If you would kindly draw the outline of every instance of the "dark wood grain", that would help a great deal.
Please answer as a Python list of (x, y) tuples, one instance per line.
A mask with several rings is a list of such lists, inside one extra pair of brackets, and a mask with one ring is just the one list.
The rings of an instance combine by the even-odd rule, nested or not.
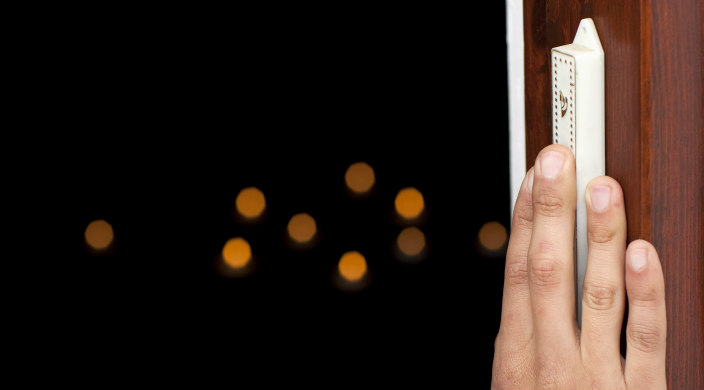
[(549, 49), (546, 42), (545, 0), (524, 0), (523, 4), (524, 16), (524, 59), (525, 81), (525, 94), (526, 108), (525, 112), (526, 128), (526, 168), (532, 167), (539, 151), (551, 142), (551, 137), (549, 132), (551, 111), (549, 101), (550, 97), (548, 67)]
[(627, 196), (626, 210), (628, 221), (628, 241), (643, 237), (641, 218), (644, 214), (644, 207), (641, 194), (642, 156), (640, 147), (633, 147), (641, 144), (640, 107), (640, 85), (641, 81), (639, 63), (640, 50), (639, 13), (639, 0), (627, 0), (625, 1), (603, 1), (594, 3), (592, 15), (604, 47), (606, 68), (605, 77), (605, 99), (607, 107), (605, 114), (605, 140), (608, 153), (606, 161), (606, 173), (618, 180)]
[(646, 77), (650, 82), (642, 92), (650, 106), (644, 112), (649, 127), (647, 180), (651, 218), (643, 223), (649, 225), (649, 238), (660, 253), (665, 276), (668, 310), (668, 369), (671, 389), (704, 389), (704, 254), (704, 123), (702, 103), (702, 49), (700, 0), (650, 0), (643, 10), (651, 22), (649, 34), (646, 44), (648, 63)]
[(639, 238), (650, 240), (659, 251), (665, 272), (668, 309), (668, 384), (671, 389), (704, 389), (704, 102), (702, 96), (704, 87), (703, 42), (704, 5), (698, 0), (592, 0), (530, 0), (524, 2), (526, 93), (526, 150), (528, 166), (532, 166), (537, 153), (550, 142), (550, 94), (546, 71), (550, 48), (571, 42), (580, 20), (586, 17), (593, 18), (605, 51), (606, 119), (606, 173), (620, 181), (625, 193), (629, 241)]

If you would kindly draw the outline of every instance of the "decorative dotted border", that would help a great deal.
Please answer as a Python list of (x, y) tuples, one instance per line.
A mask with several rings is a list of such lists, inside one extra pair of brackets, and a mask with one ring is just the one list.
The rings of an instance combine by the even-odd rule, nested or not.
[[(575, 138), (576, 127), (574, 107), (576, 103), (575, 96), (575, 62), (573, 57), (557, 52), (552, 52), (553, 99), (554, 143), (559, 143), (559, 134), (561, 130), (559, 117), (562, 118), (561, 105), (562, 105), (560, 93), (562, 92), (563, 96), (566, 94), (566, 110), (565, 115), (569, 117), (570, 142), (569, 147), (575, 153)], [(558, 86), (558, 77), (564, 71), (569, 71), (569, 76), (570, 86), (569, 90), (565, 92), (561, 91)]]

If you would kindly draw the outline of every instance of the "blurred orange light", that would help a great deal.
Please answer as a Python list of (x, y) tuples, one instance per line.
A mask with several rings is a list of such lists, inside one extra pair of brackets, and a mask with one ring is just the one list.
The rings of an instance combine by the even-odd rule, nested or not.
[(338, 264), (338, 270), (341, 276), (348, 281), (353, 282), (359, 281), (367, 273), (367, 266), (366, 261), (363, 255), (356, 251), (351, 251), (343, 254)]
[(287, 228), (289, 236), (295, 241), (299, 243), (305, 243), (310, 241), (316, 234), (317, 228), (315, 220), (307, 213), (301, 213), (293, 216), (289, 222)]
[(479, 238), (480, 244), (489, 250), (496, 250), (502, 248), (507, 239), (507, 232), (505, 228), (501, 223), (494, 221), (483, 224), (479, 232)]
[(368, 192), (375, 183), (375, 176), (374, 171), (371, 166), (364, 162), (358, 162), (349, 166), (345, 175), (345, 181), (349, 189), (358, 194), (362, 194)]
[(423, 195), (416, 188), (408, 187), (400, 190), (395, 199), (395, 207), (398, 214), (406, 219), (414, 219), (420, 216), (424, 209), (424, 202)]
[(236, 199), (236, 208), (239, 213), (246, 218), (251, 219), (258, 218), (262, 213), (266, 207), (266, 203), (264, 195), (260, 190), (255, 187), (249, 187), (241, 190)]
[(411, 256), (415, 256), (421, 253), (425, 247), (426, 242), (425, 237), (422, 231), (415, 227), (410, 227), (402, 230), (397, 239), (397, 244), (400, 251), (406, 255)]
[(100, 219), (91, 222), (86, 228), (84, 234), (86, 242), (91, 248), (98, 250), (102, 250), (108, 247), (112, 242), (114, 238), (114, 234), (112, 226), (104, 220)]
[(222, 250), (222, 257), (225, 263), (232, 268), (237, 269), (245, 267), (251, 259), (251, 248), (248, 242), (244, 239), (240, 237), (228, 239)]

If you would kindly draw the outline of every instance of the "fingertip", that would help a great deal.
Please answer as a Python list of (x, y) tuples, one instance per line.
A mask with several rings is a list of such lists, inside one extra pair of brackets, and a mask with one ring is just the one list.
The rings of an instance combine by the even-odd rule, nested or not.
[(632, 271), (639, 273), (647, 266), (648, 251), (646, 248), (635, 248), (630, 251), (628, 258), (628, 263)]
[(655, 250), (654, 246), (648, 241), (646, 240), (640, 239), (636, 239), (630, 243), (628, 248), (631, 249), (643, 248)]
[(624, 203), (623, 200), (623, 191), (620, 183), (611, 177), (607, 176), (599, 176), (592, 179), (588, 184), (585, 191), (585, 198), (588, 204), (597, 209), (592, 202), (593, 194), (608, 192), (610, 196), (610, 205), (614, 207), (622, 207)]
[(611, 205), (612, 199), (612, 190), (611, 186), (607, 185), (592, 185), (589, 189), (585, 195), (586, 200), (588, 205), (591, 205), (591, 210), (598, 212), (604, 212), (608, 210)]
[(592, 188), (596, 186), (609, 186), (614, 190), (618, 192), (622, 192), (622, 188), (619, 182), (613, 178), (609, 176), (598, 176), (589, 181), (587, 185), (587, 191)]
[(629, 244), (626, 253), (626, 287), (630, 303), (650, 305), (655, 304), (664, 304), (665, 298), (664, 276), (657, 252), (652, 244), (644, 240), (635, 240)]
[(566, 159), (574, 159), (574, 155), (569, 148), (563, 145), (559, 144), (551, 144), (542, 149), (539, 153), (536, 159), (537, 163), (540, 159), (541, 155), (550, 152), (556, 152), (562, 154)]
[(523, 181), (516, 200), (513, 217), (512, 226), (523, 225), (530, 227), (532, 222), (532, 193), (534, 174), (534, 168), (531, 168), (526, 174)]
[(574, 172), (575, 163), (573, 154), (567, 147), (557, 144), (553, 144), (542, 149), (536, 158), (535, 162), (536, 172), (539, 178), (550, 179), (555, 179), (559, 177), (564, 173), (566, 168), (569, 167), (568, 171)]
[(523, 180), (517, 198), (517, 202), (516, 200), (517, 206), (521, 203), (526, 203), (530, 204), (532, 197), (532, 193), (534, 177), (534, 167), (531, 167), (526, 173)]
[(637, 273), (642, 273), (648, 268), (655, 266), (655, 267), (660, 268), (659, 258), (656, 250), (652, 244), (646, 240), (638, 239), (629, 244), (626, 252), (627, 262), (630, 271)]
[(531, 167), (529, 171), (527, 173), (524, 182), (525, 189), (528, 196), (528, 199), (532, 199), (532, 194), (534, 178), (534, 167)]

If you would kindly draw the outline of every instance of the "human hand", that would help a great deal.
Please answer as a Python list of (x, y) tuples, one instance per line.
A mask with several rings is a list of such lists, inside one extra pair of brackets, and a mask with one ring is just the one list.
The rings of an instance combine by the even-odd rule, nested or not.
[[(583, 292), (581, 331), (576, 320), (573, 253), (576, 195), (574, 158), (570, 150), (561, 145), (551, 145), (542, 150), (523, 182), (515, 205), (511, 235), (507, 251), (500, 331), (496, 339), (491, 388), (496, 390), (545, 388), (566, 389), (666, 389), (665, 365), (666, 323), (664, 279), (656, 249), (648, 241), (636, 240), (626, 247), (626, 221), (622, 188), (614, 179), (605, 176), (593, 179), (587, 187), (585, 198), (588, 220), (588, 260)], [(620, 356), (620, 335), (627, 291), (629, 312), (626, 334), (627, 346), (625, 364)]]

